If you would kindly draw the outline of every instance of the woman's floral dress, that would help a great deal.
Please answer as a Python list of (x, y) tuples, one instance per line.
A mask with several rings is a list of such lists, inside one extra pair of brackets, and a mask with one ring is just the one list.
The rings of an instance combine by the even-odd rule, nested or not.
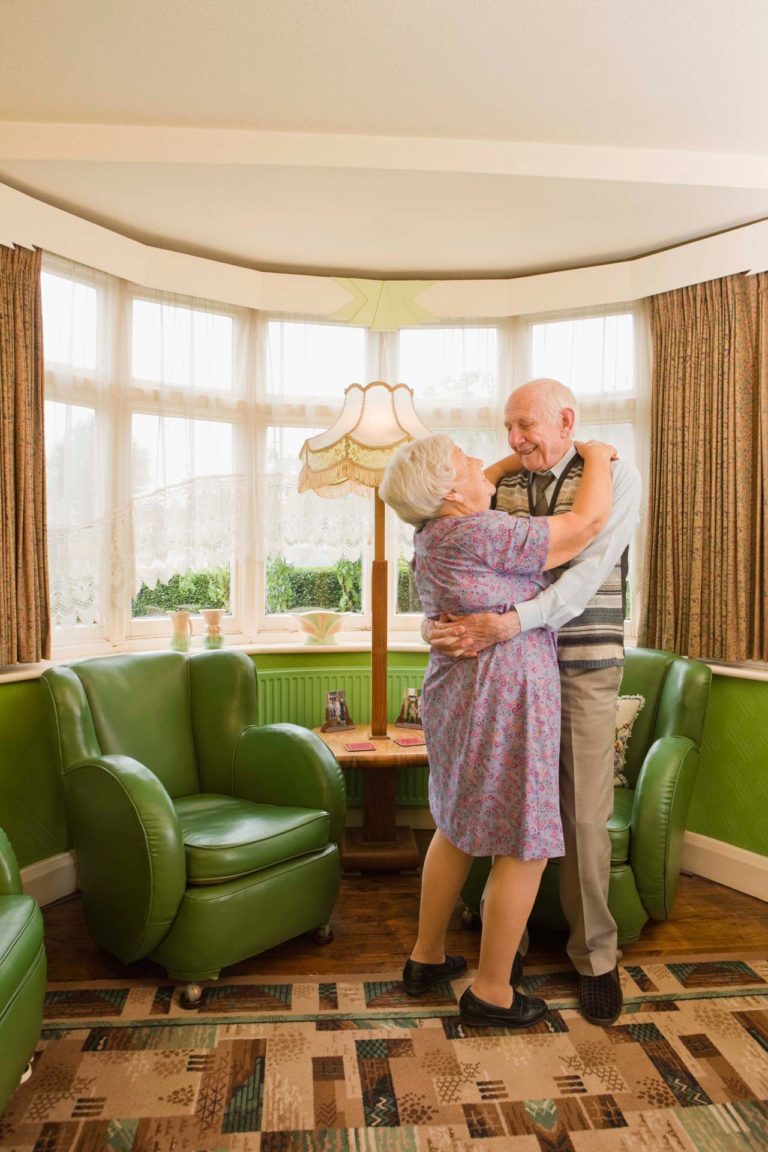
[[(524, 860), (562, 856), (564, 851), (558, 794), (560, 719), (560, 690), (555, 633), (541, 628), (530, 630), (510, 641), (490, 646), (471, 659), (454, 659), (432, 648), (422, 691), (423, 724), (430, 764), (429, 805), (437, 826), (451, 843), (471, 855), (513, 856)], [(433, 618), (442, 613), (506, 612), (517, 602), (531, 598), (550, 581), (542, 571), (549, 543), (548, 518), (519, 518), (497, 511), (431, 519), (416, 534), (414, 563), (417, 586), (425, 614)]]

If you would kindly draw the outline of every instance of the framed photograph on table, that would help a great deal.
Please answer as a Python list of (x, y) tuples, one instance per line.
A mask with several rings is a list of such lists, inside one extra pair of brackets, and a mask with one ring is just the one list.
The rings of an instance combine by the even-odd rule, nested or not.
[(399, 716), (395, 723), (396, 727), (413, 728), (422, 729), (421, 703), (421, 692), (415, 688), (409, 688), (405, 691)]
[(326, 693), (325, 723), (320, 727), (322, 732), (339, 731), (355, 728), (349, 713), (344, 690), (337, 690)]

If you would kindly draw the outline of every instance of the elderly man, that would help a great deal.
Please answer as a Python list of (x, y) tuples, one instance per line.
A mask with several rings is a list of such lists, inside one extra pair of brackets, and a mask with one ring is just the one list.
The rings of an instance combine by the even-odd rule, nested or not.
[[(613, 804), (613, 755), (616, 706), (624, 660), (623, 633), (628, 545), (639, 515), (640, 478), (636, 468), (618, 459), (612, 463), (613, 508), (606, 526), (549, 588), (504, 615), (482, 614), (445, 622), (424, 621), (424, 639), (456, 657), (471, 657), (488, 645), (542, 625), (557, 631), (562, 705), (560, 760), (560, 798), (566, 854), (560, 863), (560, 899), (569, 927), (568, 954), (579, 976), (580, 1012), (591, 1023), (608, 1026), (619, 1018), (623, 1003), (617, 963), (617, 929), (607, 903), (610, 862), (610, 844), (606, 826)], [(584, 467), (573, 441), (577, 404), (571, 391), (556, 380), (535, 379), (517, 388), (508, 399), (504, 415), (509, 444), (524, 468), (499, 477), (499, 465), (487, 471), (498, 484), (494, 507), (518, 516), (557, 515), (570, 510)], [(522, 970), (518, 957), (513, 975), (518, 980)]]

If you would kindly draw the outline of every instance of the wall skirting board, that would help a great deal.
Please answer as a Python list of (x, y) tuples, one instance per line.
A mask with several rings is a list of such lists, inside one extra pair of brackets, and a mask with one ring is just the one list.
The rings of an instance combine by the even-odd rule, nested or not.
[(34, 897), (41, 906), (52, 903), (77, 891), (78, 884), (76, 854), (72, 851), (67, 851), (29, 865), (21, 870), (21, 879), (24, 892)]
[(682, 860), (682, 870), (768, 902), (768, 856), (763, 856), (693, 832), (685, 832)]
[[(768, 858), (695, 833), (687, 832), (685, 836), (682, 863), (683, 870), (762, 900), (768, 902)], [(33, 897), (43, 906), (76, 892), (78, 887), (75, 853), (69, 851), (23, 868), (21, 874), (24, 891)], [(417, 828), (434, 828), (428, 808), (401, 808), (398, 812), (398, 822)], [(350, 813), (349, 825), (360, 823), (360, 811), (353, 809)]]

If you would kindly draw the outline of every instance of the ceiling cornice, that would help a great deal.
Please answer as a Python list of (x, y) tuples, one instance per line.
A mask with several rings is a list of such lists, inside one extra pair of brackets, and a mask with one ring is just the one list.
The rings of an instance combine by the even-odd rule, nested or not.
[(768, 155), (517, 142), (497, 140), (284, 132), (115, 124), (74, 124), (0, 121), (0, 156), (7, 160), (55, 160), (173, 164), (325, 168), (480, 174), (509, 176), (752, 189), (768, 189)]

